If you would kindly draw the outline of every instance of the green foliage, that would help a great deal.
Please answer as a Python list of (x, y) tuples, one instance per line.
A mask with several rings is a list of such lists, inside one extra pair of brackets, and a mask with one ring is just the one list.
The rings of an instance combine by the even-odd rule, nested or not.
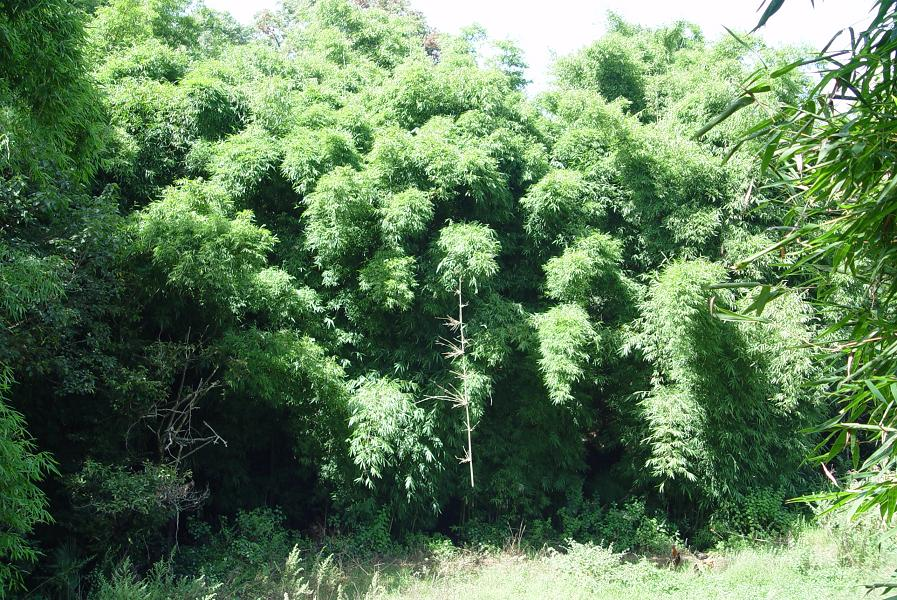
[(14, 321), (21, 319), (29, 309), (59, 298), (63, 291), (61, 277), (63, 270), (63, 264), (56, 256), (41, 257), (30, 254), (15, 254), (12, 248), (0, 244), (0, 280), (3, 290), (0, 300), (0, 313), (5, 320)]
[(163, 82), (175, 82), (183, 77), (188, 67), (189, 58), (182, 48), (173, 48), (156, 39), (151, 38), (142, 44), (131, 47), (120, 54), (115, 54), (105, 63), (97, 74), (98, 80), (112, 82), (126, 77), (143, 78)]
[[(731, 551), (695, 555), (682, 551), (683, 564), (676, 568), (665, 565), (666, 556), (642, 558), (602, 545), (569, 541), (560, 549), (523, 554), (513, 547), (504, 552), (455, 548), (438, 535), (416, 545), (429, 548), (395, 562), (381, 556), (344, 562), (292, 552), (281, 566), (281, 574), (258, 578), (258, 585), (246, 593), (258, 598), (308, 597), (322, 599), (357, 598), (420, 598), (424, 600), (461, 596), (475, 598), (524, 597), (619, 598), (627, 600), (676, 594), (699, 598), (719, 596), (741, 600), (748, 600), (759, 595), (809, 600), (822, 597), (850, 597), (862, 592), (863, 584), (888, 572), (887, 561), (893, 554), (893, 548), (877, 551), (863, 563), (851, 565), (840, 561), (841, 550), (855, 553), (861, 547), (848, 541), (851, 535), (827, 525), (804, 530), (785, 546), (763, 544)], [(199, 593), (214, 590), (217, 598), (233, 597), (231, 590), (217, 587), (198, 579), (170, 584), (173, 598), (209, 598)], [(173, 581), (166, 566), (157, 566), (142, 583), (154, 591), (161, 581)], [(197, 595), (177, 595), (173, 592), (188, 589), (196, 585)], [(856, 530), (874, 534), (875, 527)], [(131, 597), (144, 598), (137, 589)], [(116, 581), (127, 591), (135, 589)]]
[(561, 245), (571, 240), (580, 230), (589, 193), (587, 182), (581, 173), (574, 171), (556, 170), (548, 173), (537, 183), (531, 187), (526, 196), (521, 199), (521, 205), (526, 213), (525, 227), (529, 234), (539, 240)]
[(499, 267), (496, 259), (501, 249), (501, 245), (494, 231), (486, 225), (478, 223), (459, 223), (448, 225), (441, 229), (436, 244), (438, 263), (437, 270), (441, 282), (445, 290), (453, 290), (464, 284), (478, 290), (478, 282), (487, 282), (489, 278), (498, 273)]
[(718, 239), (725, 214), (725, 200), (734, 201), (746, 185), (743, 174), (736, 171), (732, 165), (722, 166), (719, 158), (685, 137), (658, 126), (633, 129), (630, 139), (622, 145), (619, 155), (619, 166), (622, 177), (629, 181), (633, 194), (625, 209), (639, 229), (637, 258), (651, 265), (657, 265), (665, 253), (688, 257), (708, 256)]
[(338, 167), (320, 179), (313, 193), (308, 195), (305, 200), (307, 207), (303, 216), (307, 222), (306, 246), (313, 251), (322, 266), (352, 261), (373, 245), (377, 234), (377, 208), (380, 196), (363, 175), (347, 167)]
[(412, 188), (391, 195), (385, 200), (381, 209), (383, 234), (385, 239), (396, 246), (400, 246), (425, 232), (433, 217), (434, 211), (433, 203), (425, 192)]
[[(456, 36), (435, 34), (405, 1), (293, 0), (259, 16), (252, 33), (221, 14), (185, 0), (114, 0), (73, 4), (60, 1), (4, 8), (0, 14), (0, 44), (5, 49), (0, 97), (0, 363), (17, 373), (4, 405), (24, 415), (41, 448), (58, 456), (61, 474), (36, 466), (26, 487), (42, 482), (58, 522), (53, 528), (21, 528), (16, 544), (31, 536), (61, 558), (36, 567), (28, 582), (61, 590), (94, 568), (89, 592), (102, 597), (339, 597), (345, 579), (333, 559), (310, 559), (287, 523), (342, 554), (395, 552), (398, 539), (465, 524), (474, 541), (502, 548), (556, 541), (559, 509), (566, 533), (657, 552), (675, 536), (671, 518), (691, 522), (738, 507), (752, 524), (776, 521), (766, 499), (738, 505), (754, 488), (792, 490), (806, 441), (797, 433), (810, 417), (828, 411), (803, 385), (821, 373), (806, 348), (818, 323), (832, 316), (813, 310), (804, 291), (778, 295), (774, 313), (756, 326), (737, 320), (737, 311), (765, 300), (769, 291), (715, 286), (730, 277), (720, 261), (755, 252), (781, 215), (774, 207), (751, 213), (751, 204), (780, 198), (758, 167), (736, 150), (736, 125), (697, 141), (690, 135), (737, 87), (754, 55), (785, 58), (759, 44), (708, 43), (687, 23), (652, 31), (613, 19), (609, 35), (559, 64), (556, 88), (535, 99), (527, 98), (520, 50), (473, 27)], [(27, 457), (44, 457), (14, 416), (16, 431), (0, 439)], [(576, 505), (573, 489), (605, 498), (645, 497), (645, 502)], [(475, 488), (455, 459), (464, 446), (477, 459)], [(445, 320), (458, 334), (463, 310), (464, 349), (445, 348)], [(782, 101), (803, 93), (796, 76), (774, 88)], [(771, 260), (756, 275), (779, 272)]]
[(296, 191), (303, 195), (313, 190), (318, 179), (324, 174), (341, 165), (358, 166), (359, 161), (352, 135), (348, 132), (337, 130), (325, 130), (301, 129), (291, 133), (290, 137), (286, 140), (286, 149), (281, 169)]
[(378, 554), (382, 555), (395, 552), (398, 547), (391, 529), (391, 520), (386, 510), (379, 510), (370, 518), (366, 520), (353, 530), (350, 536), (341, 540), (329, 540), (327, 547), (335, 549), (345, 548), (345, 552), (361, 556), (373, 554)]
[(154, 266), (163, 272), (168, 285), (176, 290), (190, 295), (200, 303), (237, 312), (245, 309), (250, 289), (255, 285), (255, 276), (265, 266), (267, 255), (273, 247), (275, 238), (269, 231), (254, 224), (252, 213), (247, 210), (235, 212), (228, 196), (219, 186), (199, 181), (186, 181), (175, 187), (169, 188), (164, 197), (135, 216), (136, 251), (149, 255)]
[[(202, 140), (216, 140), (235, 131), (241, 123), (243, 110), (241, 98), (225, 81), (211, 73), (207, 73), (198, 67), (179, 78), (178, 85), (181, 95), (182, 109), (187, 117), (195, 124), (195, 132)], [(194, 150), (200, 145), (198, 141), (190, 151)]]
[(640, 402), (647, 425), (651, 456), (646, 463), (662, 487), (672, 483), (681, 491), (695, 498), (736, 496), (744, 480), (775, 482), (780, 474), (774, 465), (799, 464), (805, 449), (801, 441), (783, 432), (797, 426), (812, 408), (799, 387), (780, 389), (771, 384), (786, 369), (799, 373), (805, 366), (806, 353), (793, 350), (793, 342), (773, 321), (760, 336), (746, 336), (735, 323), (717, 320), (710, 307), (726, 308), (727, 294), (710, 294), (710, 287), (725, 278), (723, 266), (702, 260), (672, 263), (661, 272), (643, 302), (639, 330), (632, 341), (655, 366), (653, 389)]
[(795, 510), (785, 506), (786, 495), (782, 492), (770, 489), (758, 489), (723, 503), (710, 520), (709, 527), (723, 539), (734, 535), (745, 536), (749, 539), (772, 539), (790, 532), (799, 520), (800, 514)]
[(172, 46), (185, 45), (191, 36), (191, 20), (183, 13), (188, 4), (182, 0), (155, 0), (148, 2), (141, 2), (134, 0), (119, 0), (97, 8), (91, 26), (92, 48), (104, 53), (109, 53), (130, 46), (136, 42), (157, 38)]
[(268, 174), (276, 169), (282, 158), (275, 141), (265, 131), (258, 127), (250, 126), (249, 128), (218, 143), (212, 152), (209, 168), (213, 174), (213, 181), (219, 184), (230, 197), (236, 199), (249, 199), (258, 191), (257, 187), (265, 181)]
[(115, 125), (114, 175), (128, 193), (135, 196), (131, 201), (141, 204), (154, 195), (160, 186), (168, 184), (184, 174), (183, 162), (195, 133), (192, 120), (183, 119), (182, 104), (177, 87), (167, 82), (126, 78), (109, 89), (106, 96), (107, 109)]
[(592, 89), (611, 101), (621, 97), (629, 101), (631, 112), (637, 112), (643, 109), (645, 105), (647, 71), (653, 66), (645, 61), (642, 55), (647, 49), (642, 47), (638, 39), (615, 31), (600, 41), (586, 48), (579, 55), (560, 60), (556, 66), (557, 76), (563, 82), (572, 86)]
[(38, 485), (46, 476), (58, 473), (55, 461), (46, 453), (36, 451), (35, 444), (26, 431), (24, 417), (7, 405), (6, 396), (13, 379), (7, 367), (0, 365), (0, 462), (3, 466), (0, 487), (0, 520), (3, 524), (3, 531), (0, 535), (0, 597), (5, 597), (6, 593), (21, 586), (23, 581), (19, 565), (34, 562), (38, 557), (38, 551), (27, 541), (36, 524), (53, 521), (48, 509), (47, 498)]
[(696, 328), (707, 330), (718, 326), (709, 311), (704, 309), (708, 302), (707, 293), (708, 287), (725, 279), (724, 266), (706, 261), (674, 263), (664, 269), (650, 290), (643, 307), (642, 335), (638, 341), (647, 358), (663, 372), (666, 380), (688, 384), (692, 369), (699, 364), (698, 353), (705, 351), (706, 342), (698, 337), (689, 334), (689, 330)]
[[(170, 587), (166, 591), (184, 589), (184, 598), (194, 598), (187, 594), (200, 590), (207, 594), (195, 596), (204, 600), (243, 597), (282, 599), (281, 598), (343, 599), (344, 574), (335, 563), (332, 555), (311, 552), (307, 541), (299, 538), (297, 533), (286, 528), (283, 512), (266, 508), (240, 513), (232, 520), (222, 520), (217, 531), (213, 531), (207, 524), (197, 521), (190, 523), (191, 534), (203, 544), (183, 549), (174, 564), (157, 563), (144, 581), (150, 590), (155, 590), (154, 583), (165, 580)], [(171, 574), (175, 568), (200, 575), (194, 578), (176, 578)], [(127, 578), (114, 573), (112, 580), (113, 587), (128, 583)]]
[(273, 403), (300, 403), (307, 399), (302, 390), (296, 388), (296, 381), (307, 382), (315, 399), (323, 403), (339, 406), (345, 397), (344, 370), (311, 338), (288, 330), (272, 332), (249, 329), (238, 333), (231, 333), (222, 340), (222, 349), (230, 353), (231, 363), (226, 382), (232, 387)]
[[(764, 65), (745, 79), (762, 92), (777, 92), (767, 83), (789, 78), (805, 64), (818, 63), (821, 75), (806, 95), (790, 100), (766, 119), (755, 119), (751, 137), (763, 140), (758, 152), (762, 166), (774, 172), (776, 184), (786, 191), (785, 235), (738, 263), (739, 268), (778, 251), (782, 269), (769, 277), (776, 287), (748, 307), (750, 312), (762, 313), (767, 304), (796, 283), (809, 289), (816, 310), (830, 321), (813, 339), (825, 368), (821, 383), (839, 409), (836, 419), (821, 420), (816, 432), (824, 434), (813, 459), (824, 464), (847, 452), (853, 472), (830, 493), (808, 496), (806, 500), (832, 499), (836, 509), (850, 505), (858, 514), (874, 509), (890, 521), (897, 512), (897, 488), (891, 476), (897, 456), (890, 431), (895, 421), (890, 409), (897, 394), (893, 353), (895, 330), (891, 299), (895, 294), (893, 228), (896, 205), (887, 166), (893, 147), (894, 80), (888, 75), (893, 69), (895, 43), (891, 36), (897, 19), (897, 5), (891, 0), (874, 2), (871, 20), (862, 32), (851, 36), (843, 51), (832, 51), (830, 45), (812, 56), (773, 70)], [(737, 108), (754, 105), (756, 99), (744, 94), (702, 129), (705, 133), (732, 116)], [(782, 2), (770, 2), (757, 27), (761, 27), (782, 7)]]
[(434, 478), (442, 466), (438, 459), (442, 449), (442, 441), (435, 435), (433, 415), (417, 405), (407, 383), (388, 379), (371, 379), (360, 382), (350, 401), (350, 429), (349, 452), (361, 473), (359, 481), (371, 489), (382, 479), (387, 478), (386, 487), (390, 494), (403, 494), (410, 498), (433, 493)]
[(553, 308), (546, 312), (532, 317), (539, 341), (540, 355), (539, 366), (551, 401), (557, 404), (566, 404), (573, 401), (572, 387), (585, 374), (584, 365), (590, 356), (589, 347), (596, 348), (600, 342), (600, 336), (589, 320), (588, 314), (579, 305), (565, 304)]
[[(84, 11), (68, 0), (54, 0), (49, 2), (4, 4), (0, 9), (0, 46), (4, 59), (0, 65), (0, 117), (5, 159), (1, 162), (15, 165), (31, 178), (44, 179), (55, 169), (70, 171), (77, 179), (85, 180), (95, 172), (103, 137), (100, 118), (98, 94), (86, 76), (88, 64), (85, 58)], [(41, 159), (50, 161), (50, 165), (40, 165)]]
[(101, 464), (91, 460), (87, 460), (80, 471), (70, 480), (69, 484), (81, 506), (112, 521), (137, 515), (151, 519), (164, 521), (170, 508), (165, 506), (165, 498), (170, 495), (165, 490), (183, 484), (182, 477), (169, 468), (146, 464), (142, 471), (133, 471), (123, 466)]
[(863, 577), (875, 579), (876, 568), (860, 569), (845, 568), (832, 559), (833, 539), (826, 531), (811, 531), (787, 546), (763, 545), (734, 552), (711, 554), (705, 561), (683, 552), (683, 564), (678, 568), (667, 567), (657, 558), (658, 566), (647, 560), (635, 560), (629, 555), (617, 553), (615, 548), (571, 542), (564, 554), (553, 555), (548, 559), (553, 567), (542, 575), (535, 566), (518, 569), (504, 566), (498, 573), (485, 573), (469, 584), (479, 589), (488, 585), (498, 596), (507, 590), (522, 589), (529, 595), (548, 595), (554, 593), (575, 597), (598, 598), (609, 597), (631, 599), (669, 595), (703, 598), (718, 596), (747, 600), (762, 595), (808, 600), (820, 597), (847, 597), (865, 593), (861, 590)]
[(495, 67), (502, 71), (506, 76), (512, 88), (517, 89), (523, 89), (530, 81), (525, 78), (525, 71), (528, 66), (524, 59), (522, 49), (513, 42), (509, 40), (500, 40), (493, 43), (498, 53), (493, 59)]
[(135, 469), (125, 465), (108, 465), (89, 459), (76, 472), (64, 481), (72, 499), (76, 522), (72, 528), (81, 540), (81, 547), (91, 556), (106, 556), (110, 559), (123, 555), (139, 560), (141, 550), (147, 559), (168, 548), (170, 541), (164, 531), (169, 524), (177, 524), (180, 513), (191, 510), (204, 500), (205, 494), (196, 488), (190, 471), (178, 472), (176, 467), (147, 462)]
[(405, 256), (392, 251), (380, 251), (363, 268), (359, 274), (359, 289), (367, 295), (375, 306), (391, 310), (406, 310), (414, 300), (415, 295), (414, 290), (417, 285), (414, 272), (415, 262), (414, 257)]
[(570, 505), (561, 509), (559, 513), (562, 533), (565, 538), (604, 544), (623, 551), (666, 555), (679, 542), (678, 533), (675, 528), (664, 516), (650, 513), (643, 498), (630, 500), (620, 506), (614, 504), (604, 507), (594, 500), (583, 500), (580, 494)]
[(869, 512), (858, 516), (852, 515), (845, 511), (830, 512), (831, 504), (822, 502), (815, 510), (820, 531), (815, 534), (823, 533), (834, 547), (829, 555), (829, 559), (843, 567), (865, 567), (877, 565), (893, 551), (893, 543), (889, 537), (889, 527), (887, 523), (883, 523), (879, 516)]
[(422, 57), (406, 61), (395, 70), (395, 78), (385, 91), (392, 99), (390, 106), (391, 115), (398, 124), (409, 129), (423, 125), (439, 115), (458, 115), (470, 110), (496, 109), (502, 105), (494, 100), (511, 92), (511, 86), (517, 83), (512, 76), (511, 81), (505, 74), (461, 67), (470, 67), (470, 55), (466, 52), (448, 55), (434, 69), (428, 59)]
[(604, 283), (599, 289), (603, 291), (612, 286), (614, 277), (618, 276), (619, 266), (622, 259), (621, 245), (618, 241), (603, 233), (593, 233), (587, 237), (579, 239), (559, 256), (550, 259), (545, 265), (546, 279), (546, 295), (555, 300), (563, 302), (587, 303), (596, 291), (596, 284)]
[(145, 578), (141, 579), (134, 573), (131, 563), (124, 559), (108, 576), (101, 574), (97, 577), (96, 589), (88, 596), (92, 600), (215, 600), (217, 586), (210, 585), (201, 577), (194, 579), (177, 577), (172, 573), (169, 565), (164, 562), (157, 563)]
[(185, 550), (181, 559), (190, 569), (202, 574), (211, 581), (225, 584), (227, 589), (236, 591), (245, 585), (249, 589), (257, 577), (267, 575), (279, 568), (281, 562), (290, 552), (295, 534), (285, 527), (283, 513), (276, 509), (260, 509), (238, 513), (233, 520), (222, 519), (218, 530), (213, 532), (207, 524), (197, 521), (192, 521), (188, 527), (191, 536), (202, 544)]

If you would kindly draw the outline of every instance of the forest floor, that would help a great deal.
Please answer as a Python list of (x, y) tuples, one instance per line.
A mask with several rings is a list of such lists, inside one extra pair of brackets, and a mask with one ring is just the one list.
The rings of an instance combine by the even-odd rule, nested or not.
[(811, 529), (789, 545), (745, 547), (739, 550), (713, 553), (704, 561), (685, 560), (678, 568), (660, 566), (649, 558), (621, 560), (621, 556), (601, 547), (574, 543), (563, 553), (550, 550), (532, 554), (504, 552), (490, 555), (460, 551), (454, 555), (417, 561), (362, 565), (353, 568), (360, 577), (354, 583), (347, 583), (343, 591), (350, 598), (445, 600), (576, 599), (641, 600), (658, 598), (748, 600), (764, 599), (787, 600), (839, 600), (853, 598), (885, 598), (891, 594), (867, 590), (866, 585), (891, 580), (897, 567), (897, 556), (893, 552), (868, 554), (855, 547), (843, 546), (825, 532)]

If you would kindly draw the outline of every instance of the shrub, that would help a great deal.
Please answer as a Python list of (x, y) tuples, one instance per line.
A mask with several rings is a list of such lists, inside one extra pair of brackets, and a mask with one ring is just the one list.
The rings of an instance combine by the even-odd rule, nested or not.
[(218, 531), (214, 533), (208, 524), (195, 520), (189, 522), (188, 529), (197, 545), (182, 548), (179, 563), (187, 572), (201, 574), (213, 582), (222, 584), (227, 591), (233, 591), (236, 595), (230, 597), (244, 597), (259, 585), (259, 579), (269, 579), (278, 572), (300, 536), (286, 528), (284, 524), (285, 517), (279, 509), (259, 508), (249, 511), (240, 511), (233, 520), (222, 518)]
[(460, 550), (455, 546), (451, 540), (438, 534), (434, 534), (429, 537), (426, 543), (426, 548), (432, 556), (438, 560), (446, 560), (456, 557)]
[(396, 548), (390, 532), (390, 520), (386, 510), (380, 510), (372, 520), (359, 527), (348, 540), (352, 547), (358, 552), (364, 553), (387, 554)]
[(553, 564), (564, 573), (576, 579), (585, 590), (596, 590), (601, 589), (602, 593), (607, 593), (606, 586), (616, 584), (626, 588), (632, 588), (663, 577), (663, 572), (644, 560), (633, 563), (624, 561), (621, 553), (615, 551), (613, 546), (596, 545), (590, 542), (584, 543), (568, 540), (565, 553), (559, 556), (551, 556)]
[[(842, 512), (840, 513), (826, 513), (819, 515), (817, 522), (823, 531), (833, 540), (835, 547), (835, 556), (839, 565), (850, 567), (865, 567), (878, 565), (887, 553), (893, 553), (895, 546), (895, 540), (889, 527), (872, 511), (856, 518), (849, 514)], [(823, 506), (816, 510), (824, 510), (828, 506)]]
[(479, 519), (473, 519), (461, 525), (455, 526), (452, 530), (464, 546), (485, 554), (498, 554), (504, 546), (507, 539), (510, 527), (509, 522), (489, 522)]
[(88, 596), (88, 600), (215, 600), (226, 597), (218, 594), (219, 585), (211, 585), (203, 578), (177, 577), (173, 574), (170, 563), (162, 560), (154, 566), (146, 577), (141, 579), (136, 575), (130, 562), (126, 558), (112, 572), (108, 577), (102, 574), (98, 575), (94, 591)]
[(174, 542), (164, 527), (182, 511), (198, 506), (204, 498), (203, 493), (194, 491), (192, 476), (189, 471), (179, 472), (172, 467), (147, 462), (137, 469), (124, 465), (108, 465), (88, 459), (79, 471), (69, 477), (66, 482), (75, 505), (78, 518), (75, 530), (89, 549), (98, 553), (119, 549), (127, 551), (137, 547), (143, 552), (152, 551), (157, 557)]
[[(342, 600), (346, 597), (343, 591), (347, 577), (336, 564), (332, 556), (317, 555), (310, 561), (303, 560), (299, 546), (294, 546), (285, 557), (270, 570), (258, 569), (251, 579), (247, 577), (244, 581), (231, 581), (226, 584), (209, 582), (204, 575), (196, 577), (177, 577), (170, 561), (159, 561), (142, 580), (135, 573), (130, 563), (126, 560), (118, 565), (108, 577), (103, 574), (98, 575), (94, 591), (88, 596), (88, 600), (222, 600), (234, 598), (253, 598), (257, 600), (297, 600), (305, 598), (315, 600), (335, 599)], [(376, 588), (376, 573), (370, 588)]]
[(664, 517), (649, 512), (643, 499), (633, 499), (626, 502), (621, 506), (614, 504), (604, 508), (595, 500), (583, 500), (575, 498), (571, 505), (560, 510), (560, 516), (564, 538), (609, 544), (616, 548), (636, 552), (666, 554), (679, 540), (677, 529)]
[(758, 540), (767, 540), (780, 537), (789, 532), (800, 520), (800, 512), (794, 508), (788, 508), (785, 504), (786, 496), (783, 491), (763, 488), (725, 500), (710, 519), (710, 528), (723, 539), (734, 537), (741, 537)]

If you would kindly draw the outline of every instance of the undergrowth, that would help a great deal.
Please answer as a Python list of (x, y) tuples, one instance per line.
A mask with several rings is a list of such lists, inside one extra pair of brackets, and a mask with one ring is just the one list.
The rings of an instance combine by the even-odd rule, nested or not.
[[(183, 547), (142, 574), (128, 561), (98, 566), (90, 577), (90, 600), (220, 600), (232, 598), (285, 600), (301, 598), (320, 600), (399, 598), (508, 598), (512, 597), (603, 598), (743, 598), (765, 597), (805, 599), (859, 597), (866, 590), (862, 585), (888, 576), (895, 564), (895, 546), (881, 522), (871, 517), (853, 521), (843, 515), (822, 514), (811, 525), (801, 519), (790, 519), (787, 534), (769, 542), (739, 534), (721, 541), (709, 553), (691, 552), (670, 523), (647, 509), (642, 501), (634, 500), (601, 508), (588, 502), (558, 515), (564, 528), (548, 535), (544, 521), (529, 534), (525, 523), (502, 530), (498, 524), (473, 523), (453, 539), (443, 535), (411, 534), (401, 541), (390, 541), (385, 552), (372, 552), (362, 531), (356, 548), (350, 538), (315, 543), (286, 528), (280, 511), (265, 509), (242, 513), (214, 529), (196, 522), (190, 524), (194, 544)], [(773, 525), (785, 525), (779, 518), (761, 524), (753, 513), (725, 524), (731, 533), (739, 528), (770, 539)], [(679, 560), (671, 560), (672, 545), (677, 545)], [(752, 506), (773, 506), (753, 501)]]

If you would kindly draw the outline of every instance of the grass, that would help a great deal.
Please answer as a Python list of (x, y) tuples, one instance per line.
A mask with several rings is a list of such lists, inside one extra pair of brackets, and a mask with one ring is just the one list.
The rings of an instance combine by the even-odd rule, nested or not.
[(374, 587), (366, 589), (368, 598), (438, 600), (584, 599), (633, 600), (657, 599), (734, 600), (812, 600), (884, 597), (878, 593), (867, 594), (866, 584), (888, 580), (897, 568), (897, 555), (879, 549), (877, 541), (871, 537), (847, 543), (838, 534), (814, 527), (805, 531), (787, 544), (747, 547), (737, 550), (713, 553), (704, 561), (687, 560), (678, 568), (659, 566), (647, 558), (624, 560), (625, 556), (604, 547), (573, 542), (562, 552), (550, 550), (528, 555), (502, 553), (490, 556), (459, 551), (454, 555), (431, 560), (429, 564), (414, 564), (382, 570)]
[(484, 552), (457, 548), (445, 539), (431, 541), (427, 551), (394, 558), (342, 560), (324, 552), (305, 554), (294, 548), (289, 557), (243, 573), (237, 579), (191, 576), (174, 577), (163, 569), (139, 580), (125, 570), (102, 581), (92, 600), (219, 600), (235, 598), (251, 600), (384, 600), (407, 599), (431, 600), (596, 599), (620, 600), (681, 599), (708, 600), (836, 600), (886, 597), (877, 591), (867, 594), (866, 584), (890, 580), (897, 568), (897, 549), (890, 536), (882, 537), (879, 525), (867, 518), (865, 525), (843, 520), (808, 526), (778, 544), (765, 543), (720, 550), (698, 557), (688, 554), (676, 569), (668, 565), (666, 557), (639, 557), (599, 545), (569, 541), (564, 548), (519, 552), (519, 538), (505, 551)]
[(606, 549), (588, 547), (570, 553), (536, 558), (499, 556), (476, 566), (444, 564), (445, 574), (381, 577), (382, 591), (370, 595), (385, 599), (456, 600), (460, 598), (485, 600), (536, 599), (587, 599), (640, 600), (653, 598), (751, 600), (762, 598), (781, 600), (809, 600), (859, 598), (867, 596), (863, 584), (878, 580), (887, 573), (886, 569), (845, 568), (822, 564), (792, 551), (744, 550), (733, 556), (728, 566), (703, 572), (686, 569), (673, 570), (657, 567), (646, 561), (634, 564), (605, 563)]

